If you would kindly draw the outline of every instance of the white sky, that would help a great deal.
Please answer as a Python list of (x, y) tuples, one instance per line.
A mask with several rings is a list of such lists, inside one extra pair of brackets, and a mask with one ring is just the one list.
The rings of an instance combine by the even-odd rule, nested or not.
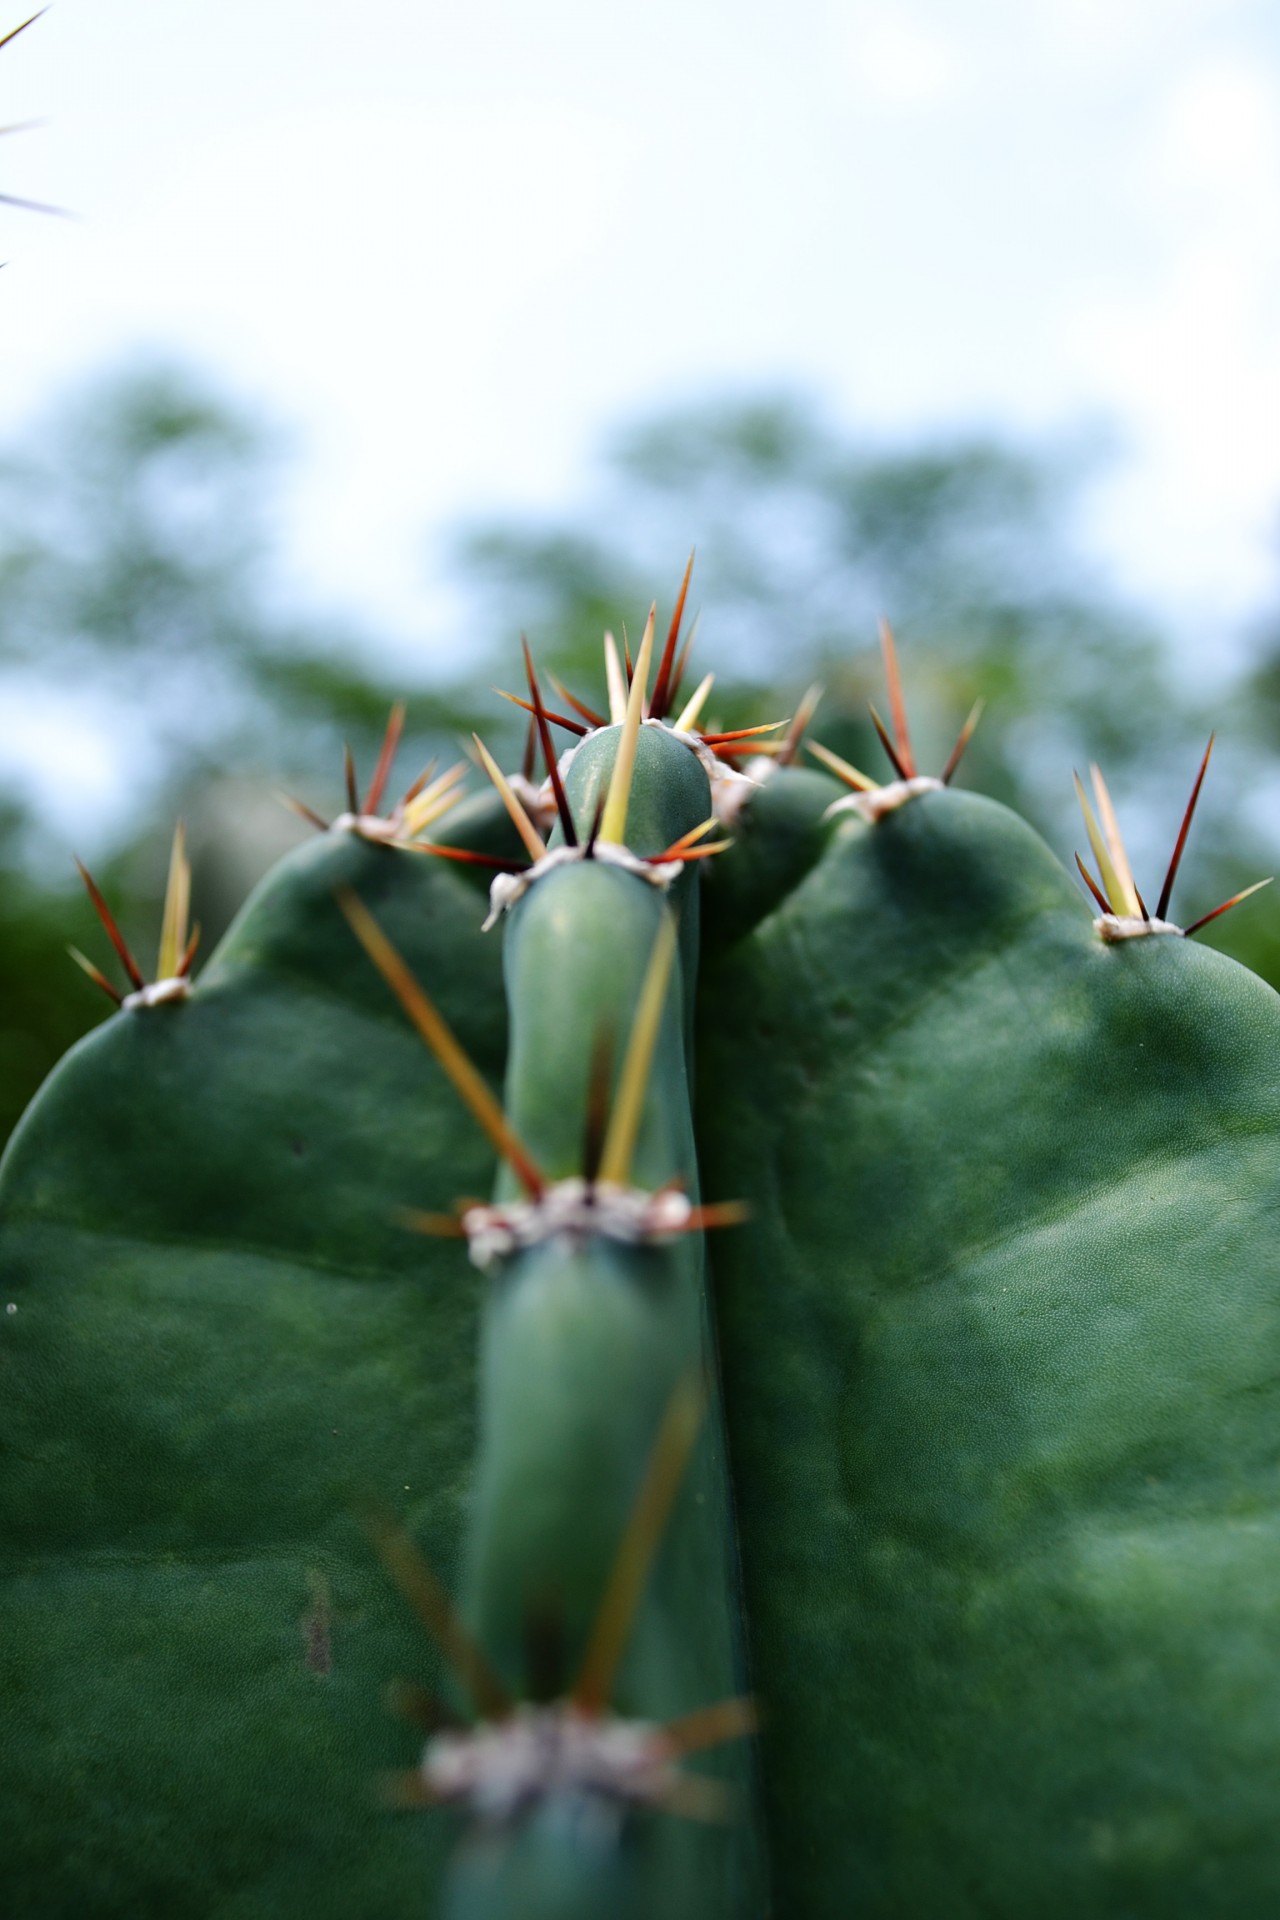
[(409, 3), (397, 0), (63, 0), (0, 55), (0, 122), (46, 115), (48, 124), (0, 147), (0, 189), (76, 207), (80, 222), (49, 222), (0, 208), (0, 435), (38, 411), (71, 378), (140, 343), (188, 355), (303, 432), (308, 450), (291, 532), (296, 565), (321, 600), (336, 597), (411, 637), (438, 618), (424, 538), (464, 513), (574, 498), (601, 430), (631, 410), (674, 397), (789, 379), (818, 388), (843, 420), (889, 433), (966, 422), (1035, 430), (1101, 417), (1115, 422), (1129, 457), (1095, 512), (1096, 535), (1131, 586), (1156, 598), (1211, 648), (1275, 590), (1280, 497), (1280, 14), (1273, 0), (712, 0)]

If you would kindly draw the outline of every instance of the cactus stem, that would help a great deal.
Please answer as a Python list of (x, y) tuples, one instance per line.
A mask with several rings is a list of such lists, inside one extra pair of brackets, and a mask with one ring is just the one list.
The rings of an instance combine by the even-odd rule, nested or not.
[(628, 1183), (677, 941), (676, 921), (673, 915), (663, 914), (639, 995), (617, 1095), (612, 1111), (600, 1163), (600, 1179), (624, 1186)]
[(617, 845), (625, 843), (625, 832), (640, 724), (642, 720), (653, 644), (656, 606), (651, 605), (629, 691), (626, 716), (609, 785), (609, 792), (599, 838), (604, 842)]
[(512, 790), (505, 776), (478, 736), (473, 734), (473, 738), (485, 769), (502, 798), (515, 827), (535, 863), (546, 854), (546, 845), (519, 799)]
[(869, 703), (869, 713), (880, 741), (899, 779), (905, 783), (914, 776), (908, 771), (908, 766), (893, 742), (875, 706)]
[(840, 779), (846, 785), (856, 792), (873, 792), (879, 784), (840, 756), (816, 741), (810, 741), (805, 743), (808, 751)]
[(585, 1112), (583, 1150), (583, 1175), (589, 1186), (593, 1186), (598, 1178), (608, 1123), (614, 1051), (614, 1035), (611, 1028), (605, 1026), (595, 1034), (589, 1062)]
[(979, 697), (974, 703), (943, 769), (939, 777), (943, 786), (949, 785), (975, 732), (985, 707), (985, 701)]
[(546, 1187), (544, 1176), (506, 1118), (504, 1111), (440, 1014), (367, 909), (351, 889), (340, 889), (335, 898), (357, 937), (396, 996), (410, 1020), (497, 1151), (506, 1159), (532, 1199), (540, 1198)]
[(367, 1504), (361, 1517), (383, 1564), (443, 1654), (481, 1714), (486, 1719), (506, 1719), (513, 1711), (514, 1701), (479, 1646), (462, 1623), (444, 1589), (395, 1519), (377, 1504)]
[(666, 717), (676, 689), (673, 679), (673, 668), (694, 560), (694, 550), (690, 551), (655, 682), (650, 710), (651, 716), (661, 719)]
[(681, 733), (692, 732), (698, 718), (715, 682), (715, 673), (709, 672), (703, 679), (674, 723), (674, 731)]
[(890, 756), (904, 781), (914, 778), (918, 772), (910, 740), (899, 664), (894, 634), (887, 618), (881, 617), (879, 630), (889, 696), (896, 751), (891, 751)]
[(1187, 804), (1162, 887), (1157, 908), (1157, 917), (1163, 918), (1167, 909), (1178, 870), (1213, 748), (1216, 735), (1211, 733)]
[(603, 642), (606, 679), (608, 692), (610, 724), (620, 725), (625, 721), (627, 705), (627, 683), (623, 676), (615, 638), (611, 632), (606, 631)]
[(578, 845), (578, 837), (561, 778), (551, 740), (547, 715), (543, 706), (531, 652), (526, 638), (522, 637), (522, 646), (530, 694), (533, 703), (536, 723), (540, 737), (546, 766), (565, 843), (570, 846)]
[(702, 1423), (706, 1398), (700, 1379), (688, 1375), (674, 1388), (649, 1458), (641, 1488), (629, 1516), (571, 1698), (579, 1713), (599, 1717), (605, 1710), (648, 1576)]

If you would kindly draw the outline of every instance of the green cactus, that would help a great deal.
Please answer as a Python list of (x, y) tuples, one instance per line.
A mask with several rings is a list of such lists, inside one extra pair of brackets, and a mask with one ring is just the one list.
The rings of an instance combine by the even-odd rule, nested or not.
[[(1275, 994), (1164, 920), (1191, 808), (1154, 915), (1142, 904), (1099, 776), (1094, 915), (1041, 841), (1003, 808), (948, 787), (974, 715), (939, 781), (917, 773), (891, 645), (888, 786), (815, 747), (822, 773), (795, 764), (811, 701), (782, 738), (697, 732), (706, 685), (678, 711), (682, 591), (650, 693), (653, 615), (630, 677), (607, 648), (609, 715), (548, 716), (530, 663), (530, 708), (549, 771), (459, 805), (456, 774), (420, 784), (382, 818), (398, 717), (363, 805), (349, 768), (347, 813), (264, 882), (192, 988), (184, 855), (176, 848), (156, 988), (119, 945), (135, 991), (51, 1076), (0, 1169), (6, 1740), (3, 1873), (10, 1911), (43, 1915), (606, 1916), (1269, 1914), (1280, 1894), (1280, 1684), (1273, 1680), (1272, 1396), (1280, 1368)], [(584, 735), (561, 778), (550, 725)], [(482, 933), (481, 887), (493, 869), (495, 931)]]

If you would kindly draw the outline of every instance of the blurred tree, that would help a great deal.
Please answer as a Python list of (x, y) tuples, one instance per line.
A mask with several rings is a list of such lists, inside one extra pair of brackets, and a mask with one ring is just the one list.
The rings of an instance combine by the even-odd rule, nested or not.
[[(174, 815), (186, 815), (195, 862), (197, 910), (208, 941), (215, 939), (261, 869), (303, 830), (269, 795), (269, 785), (284, 785), (331, 813), (341, 806), (341, 744), (348, 737), (368, 771), (394, 695), (413, 695), (405, 755), (455, 749), (457, 729), (478, 723), (479, 710), (439, 686), (407, 688), (392, 679), (375, 636), (289, 611), (273, 562), (273, 526), (285, 454), (282, 440), (187, 370), (140, 366), (115, 370), (67, 398), (48, 421), (0, 457), (0, 673), (11, 746), (10, 772), (0, 771), (0, 972), (6, 995), (0, 1026), (0, 1141), (49, 1065), (108, 1005), (64, 956), (68, 938), (101, 958), (104, 943), (72, 869), (65, 820), (52, 821), (40, 798), (56, 782), (72, 783), (84, 742), (107, 768), (109, 826), (88, 815), (77, 825), (74, 851), (89, 855), (119, 908), (126, 936), (151, 951)], [(32, 715), (58, 715), (44, 787), (13, 772)]]
[[(1181, 693), (1168, 646), (1147, 615), (1125, 604), (1073, 538), (1077, 497), (1097, 461), (1089, 446), (1028, 450), (978, 435), (877, 449), (841, 437), (811, 401), (784, 395), (686, 408), (630, 427), (610, 443), (587, 510), (564, 523), (473, 525), (459, 538), (458, 559), (502, 629), (523, 625), (557, 667), (599, 683), (599, 631), (625, 613), (637, 624), (658, 581), (671, 593), (689, 543), (697, 538), (697, 598), (709, 608), (705, 662), (716, 667), (719, 714), (727, 724), (778, 717), (813, 679), (827, 687), (815, 735), (872, 773), (885, 765), (866, 714), (867, 698), (884, 703), (875, 633), (881, 613), (891, 618), (901, 642), (920, 763), (940, 765), (976, 693), (989, 704), (960, 778), (1025, 813), (1067, 861), (1083, 837), (1071, 792), (1070, 769), (1097, 758), (1108, 775), (1143, 874), (1163, 871), (1209, 726), (1232, 721), (1236, 690), (1224, 685), (1208, 720)], [(1276, 849), (1245, 829), (1237, 803), (1251, 762), (1235, 738), (1219, 753), (1180, 881), (1179, 899), (1203, 910), (1266, 868)], [(1222, 920), (1205, 936), (1280, 979), (1280, 905), (1264, 901)]]

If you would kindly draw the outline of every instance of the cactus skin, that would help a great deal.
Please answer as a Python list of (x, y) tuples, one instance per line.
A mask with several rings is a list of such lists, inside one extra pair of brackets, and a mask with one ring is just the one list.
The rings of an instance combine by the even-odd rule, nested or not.
[[(3, 1299), (18, 1311), (0, 1315), (0, 1416), (4, 1425), (3, 1842), (4, 1911), (67, 1920), (119, 1915), (386, 1917), (419, 1912), (447, 1848), (442, 1824), (407, 1819), (378, 1805), (378, 1773), (414, 1759), (421, 1739), (386, 1715), (383, 1690), (395, 1674), (430, 1679), (434, 1656), (374, 1556), (351, 1505), (370, 1492), (405, 1516), (446, 1578), (456, 1569), (474, 1429), (476, 1286), (451, 1247), (404, 1232), (394, 1214), (436, 1191), (484, 1191), (493, 1158), (395, 1009), (333, 906), (334, 885), (354, 884), (426, 975), (483, 1068), (500, 1076), (504, 1050), (499, 949), (478, 934), (481, 905), (464, 872), (335, 833), (294, 855), (251, 899), (188, 1002), (116, 1016), (72, 1050), (15, 1136), (4, 1166)], [(506, 852), (506, 816), (485, 800), (463, 825)]]
[[(540, 1247), (481, 1283), (458, 1254), (391, 1228), (393, 1209), (482, 1190), (491, 1161), (333, 910), (333, 887), (354, 887), (495, 1081), (505, 1056), (497, 936), (482, 941), (470, 876), (334, 834), (259, 893), (186, 1004), (118, 1018), (74, 1052), (37, 1103), (5, 1160), (0, 1257), (18, 1315), (3, 1319), (7, 1698), (17, 1703), (0, 1844), (12, 1908), (56, 1916), (169, 1915), (565, 1920), (788, 1916), (1270, 1915), (1280, 1893), (1271, 1408), (1277, 1353), (1276, 996), (1220, 957), (1168, 936), (1102, 947), (1073, 885), (1030, 831), (989, 802), (928, 792), (873, 826), (823, 819), (834, 784), (784, 767), (747, 802), (733, 851), (679, 881), (682, 951), (636, 1157), (640, 1184), (694, 1172), (687, 1092), (695, 996), (705, 1188), (754, 1203), (752, 1227), (714, 1240), (716, 1343), (704, 1317), (700, 1248)], [(713, 1833), (661, 1813), (627, 1817), (617, 1846), (555, 1799), (497, 1834), (378, 1807), (370, 1783), (421, 1744), (382, 1715), (383, 1682), (441, 1674), (350, 1515), (349, 1497), (373, 1490), (403, 1516), (515, 1691), (526, 1692), (525, 1619), (550, 1601), (574, 1669), (667, 1391), (719, 1343), (763, 1756), (772, 1905), (761, 1890), (753, 1820)], [(507, 1111), (550, 1173), (579, 1171), (590, 1054), (601, 1018), (624, 1032), (664, 903), (643, 880), (579, 865), (538, 882), (502, 935), (512, 1016)], [(737, 1691), (733, 1551), (715, 1406), (651, 1578), (614, 1698), (621, 1712), (661, 1716)], [(643, 728), (628, 844), (651, 854), (707, 811), (696, 756)], [(575, 757), (569, 789), (581, 829), (612, 761), (603, 729)], [(487, 802), (448, 834), (505, 855), (510, 837)], [(749, 1759), (741, 1746), (705, 1763), (742, 1785)]]
[[(744, 1691), (729, 1496), (699, 1234), (664, 1246), (627, 1247), (598, 1238), (574, 1249), (555, 1242), (512, 1256), (485, 1286), (476, 1513), (468, 1561), (469, 1613), (478, 1636), (517, 1693), (525, 1693), (527, 1621), (551, 1610), (558, 1624), (566, 1685), (586, 1652), (628, 1513), (670, 1397), (691, 1374), (710, 1379), (714, 1398), (631, 1631), (612, 1704), (625, 1717), (662, 1722)], [(504, 940), (510, 1039), (506, 1115), (542, 1170), (555, 1179), (581, 1175), (593, 1057), (602, 1033), (611, 1037), (615, 1080), (661, 919), (678, 912), (682, 963), (668, 992), (631, 1173), (634, 1185), (652, 1191), (678, 1177), (697, 1195), (697, 1173), (685, 1041), (697, 965), (697, 868), (686, 869), (667, 896), (640, 877), (593, 859), (548, 872), (511, 910)], [(739, 1745), (708, 1764), (737, 1787), (738, 1817), (728, 1831), (694, 1831), (687, 1821), (644, 1815), (626, 1836), (629, 1912), (729, 1917), (764, 1905), (745, 1754)], [(490, 1846), (488, 1862), (463, 1859), (475, 1914), (584, 1912), (609, 1920), (621, 1911), (616, 1856), (552, 1806), (532, 1841), (527, 1832)], [(628, 822), (628, 848), (643, 857), (660, 851), (711, 813), (708, 778), (689, 747), (668, 731), (645, 727), (640, 732)], [(612, 772), (620, 729), (610, 727), (585, 741), (571, 764), (567, 795), (582, 841)], [(555, 1886), (555, 1903), (543, 1906), (500, 1854), (541, 1859)], [(503, 1167), (497, 1190), (512, 1195), (513, 1175)]]
[[(870, 827), (846, 820), (797, 892), (704, 971), (699, 1038), (707, 1098), (699, 1137), (708, 1181), (735, 1178), (758, 1202), (753, 1229), (711, 1245), (733, 1457), (754, 1659), (769, 1706), (761, 1737), (779, 1911), (811, 1915), (1263, 1915), (1280, 1901), (1280, 1684), (1276, 1677), (1275, 1381), (1280, 1377), (1279, 999), (1222, 955), (1170, 935), (1103, 946), (1075, 887), (1031, 831), (990, 801), (935, 792)], [(744, 1052), (756, 1063), (750, 1107), (715, 1098)]]

